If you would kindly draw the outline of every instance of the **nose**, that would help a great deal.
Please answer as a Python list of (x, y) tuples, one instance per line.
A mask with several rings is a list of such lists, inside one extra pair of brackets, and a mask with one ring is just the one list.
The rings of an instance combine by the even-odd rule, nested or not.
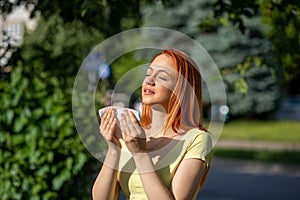
[(155, 86), (155, 82), (152, 80), (148, 80), (150, 81), (146, 81), (146, 85)]
[(155, 84), (155, 79), (154, 81), (155, 77), (152, 75), (148, 75), (150, 76), (146, 76), (144, 80), (144, 83), (147, 85), (154, 86)]

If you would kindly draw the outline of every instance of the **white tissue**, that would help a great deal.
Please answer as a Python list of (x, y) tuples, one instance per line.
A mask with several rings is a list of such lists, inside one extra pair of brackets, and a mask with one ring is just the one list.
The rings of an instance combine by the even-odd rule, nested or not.
[(109, 108), (114, 108), (116, 111), (117, 118), (120, 122), (121, 118), (121, 114), (126, 110), (131, 111), (135, 116), (138, 121), (140, 121), (140, 119), (139, 112), (133, 109), (121, 107), (113, 106), (109, 106), (111, 107), (105, 107), (101, 109), (98, 110), (100, 118), (101, 117), (102, 117), (105, 112), (106, 109)]

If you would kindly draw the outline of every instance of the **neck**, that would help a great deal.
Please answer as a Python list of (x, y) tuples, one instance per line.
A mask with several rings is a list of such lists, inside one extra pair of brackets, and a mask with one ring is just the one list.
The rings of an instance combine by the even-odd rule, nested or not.
[(154, 136), (163, 136), (164, 134), (164, 128), (166, 124), (166, 122), (168, 115), (163, 107), (159, 105), (153, 105), (152, 107), (151, 105), (152, 117), (152, 121), (150, 129), (148, 131), (148, 137)]

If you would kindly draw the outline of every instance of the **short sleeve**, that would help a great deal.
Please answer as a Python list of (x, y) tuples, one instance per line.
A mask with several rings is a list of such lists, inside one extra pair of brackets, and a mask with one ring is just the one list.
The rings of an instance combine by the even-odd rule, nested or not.
[(192, 138), (189, 145), (187, 146), (185, 154), (183, 159), (189, 159), (191, 158), (200, 159), (206, 162), (209, 167), (211, 160), (212, 141), (211, 137), (208, 132), (206, 132), (202, 130), (197, 129), (193, 129), (190, 133)]

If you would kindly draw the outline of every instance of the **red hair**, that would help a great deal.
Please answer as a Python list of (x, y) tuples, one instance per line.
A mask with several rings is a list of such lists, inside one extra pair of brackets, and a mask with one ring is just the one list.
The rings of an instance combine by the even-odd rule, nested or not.
[[(180, 129), (187, 130), (191, 128), (198, 128), (203, 129), (202, 124), (202, 101), (201, 80), (201, 76), (195, 63), (188, 55), (181, 51), (172, 49), (166, 49), (159, 54), (154, 57), (150, 63), (152, 63), (155, 58), (160, 55), (166, 55), (172, 58), (177, 71), (179, 75), (175, 85), (175, 87), (169, 101), (167, 113), (169, 114), (167, 120), (164, 130), (165, 131), (171, 127), (177, 134)], [(141, 123), (142, 127), (147, 127), (152, 123), (151, 114), (151, 106), (143, 104)]]

